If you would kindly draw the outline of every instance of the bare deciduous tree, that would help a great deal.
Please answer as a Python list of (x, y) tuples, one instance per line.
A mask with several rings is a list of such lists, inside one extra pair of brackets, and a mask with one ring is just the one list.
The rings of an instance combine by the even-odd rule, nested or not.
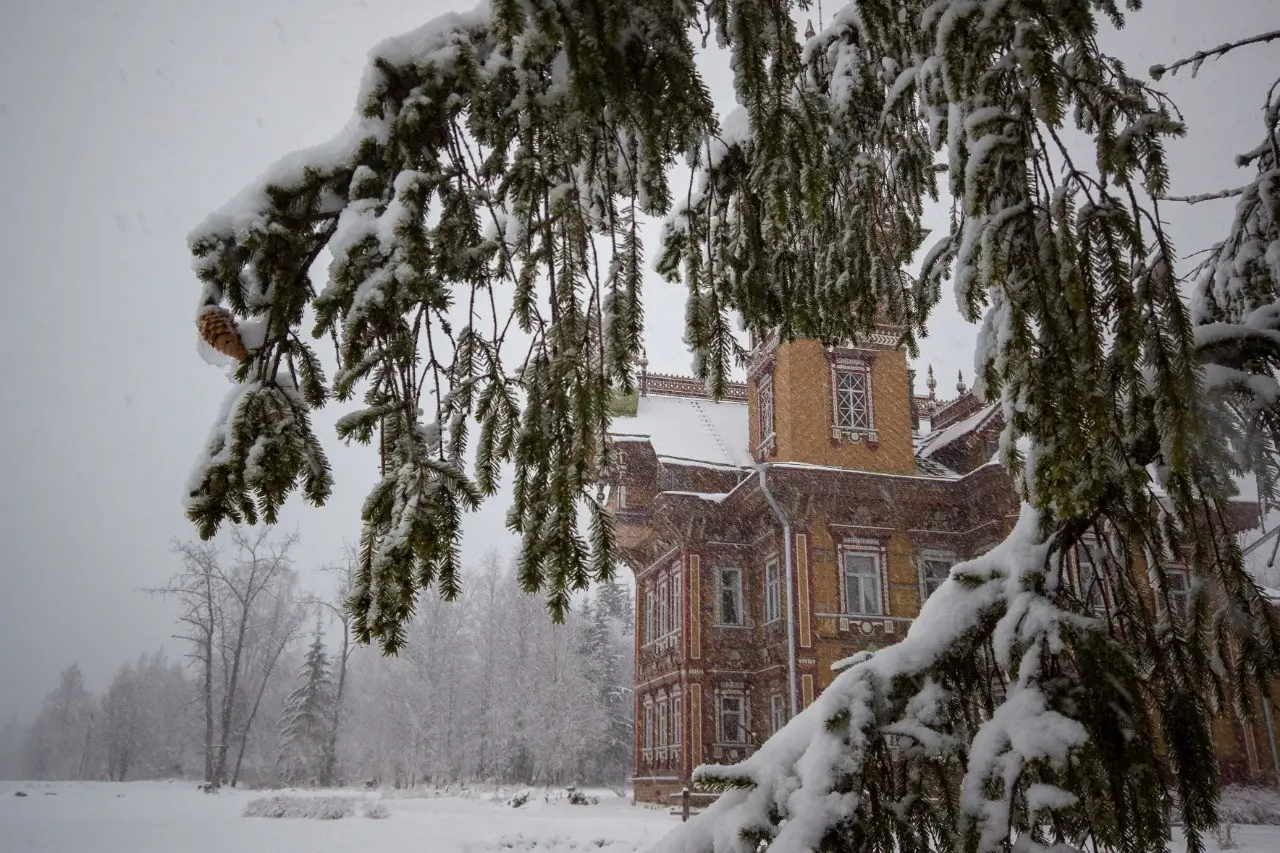
[[(200, 668), (204, 727), (205, 781), (217, 787), (228, 777), (228, 757), (233, 741), (240, 741), (235, 770), (237, 777), (244, 747), (265, 688), (282, 651), (297, 630), (297, 615), (294, 600), (294, 576), (288, 553), (297, 540), (296, 533), (277, 538), (274, 529), (265, 527), (250, 531), (233, 527), (229, 536), (234, 555), (228, 562), (218, 543), (175, 542), (174, 549), (182, 559), (182, 568), (166, 585), (148, 591), (178, 599), (182, 607), (178, 619), (183, 631), (175, 636), (192, 644), (187, 657)], [(253, 702), (247, 707), (243, 697), (246, 663), (252, 663), (257, 687)]]

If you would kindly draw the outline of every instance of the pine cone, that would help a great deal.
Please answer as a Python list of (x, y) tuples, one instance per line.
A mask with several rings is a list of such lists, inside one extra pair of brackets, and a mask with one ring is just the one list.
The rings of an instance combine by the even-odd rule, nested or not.
[(241, 339), (234, 320), (230, 312), (220, 307), (211, 305), (205, 307), (200, 313), (197, 324), (201, 338), (215, 350), (225, 355), (241, 360), (247, 358), (248, 352)]

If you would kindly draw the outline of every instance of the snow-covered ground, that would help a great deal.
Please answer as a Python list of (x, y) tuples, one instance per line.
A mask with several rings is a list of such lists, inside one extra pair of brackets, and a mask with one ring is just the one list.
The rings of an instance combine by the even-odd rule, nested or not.
[[(573, 806), (555, 794), (549, 803), (540, 790), (520, 809), (506, 805), (507, 795), (383, 797), (390, 816), (380, 820), (357, 816), (334, 820), (243, 818), (244, 805), (264, 792), (224, 791), (216, 795), (201, 794), (191, 782), (85, 783), (0, 783), (0, 848), (7, 853), (226, 853), (231, 850), (264, 853), (424, 853), (628, 853), (645, 850), (677, 824), (679, 819), (663, 810), (630, 805), (629, 800), (608, 792), (591, 792), (600, 798), (597, 805)], [(1280, 850), (1280, 827), (1241, 826), (1234, 829), (1235, 853), (1275, 853)], [(352, 791), (327, 793), (355, 798), (376, 798), (380, 795)]]
[[(647, 849), (680, 821), (665, 811), (634, 805), (609, 791), (591, 791), (600, 803), (578, 807), (564, 802), (562, 793), (549, 803), (537, 788), (528, 804), (516, 809), (490, 795), (401, 798), (393, 793), (383, 799), (390, 816), (379, 820), (356, 815), (338, 820), (243, 818), (242, 811), (249, 801), (272, 792), (225, 790), (216, 795), (201, 794), (193, 781), (118, 783), (34, 783), (0, 782), (0, 849), (7, 853), (218, 853), (249, 851), (256, 853), (500, 853), (628, 853)], [(378, 798), (377, 792), (325, 792), (357, 798)], [(307, 797), (313, 792), (285, 792)]]

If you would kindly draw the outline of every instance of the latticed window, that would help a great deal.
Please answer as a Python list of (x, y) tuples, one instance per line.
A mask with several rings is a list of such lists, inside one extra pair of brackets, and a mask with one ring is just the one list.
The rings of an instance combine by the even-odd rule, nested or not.
[(883, 609), (879, 560), (876, 554), (868, 552), (848, 551), (843, 554), (845, 589), (845, 612), (849, 614), (870, 615), (883, 615)]
[(652, 585), (647, 585), (645, 593), (645, 611), (644, 634), (646, 644), (654, 642), (657, 638), (656, 613), (656, 601)]
[(654, 717), (653, 713), (654, 709), (652, 703), (645, 703), (643, 710), (643, 724), (642, 739), (643, 749), (647, 751), (653, 749), (653, 731)]
[(772, 377), (766, 374), (757, 381), (757, 396), (759, 419), (760, 441), (765, 442), (774, 432), (774, 401), (772, 381)]
[(869, 382), (869, 374), (863, 369), (841, 367), (835, 371), (835, 425), (838, 430), (872, 430), (872, 425)]

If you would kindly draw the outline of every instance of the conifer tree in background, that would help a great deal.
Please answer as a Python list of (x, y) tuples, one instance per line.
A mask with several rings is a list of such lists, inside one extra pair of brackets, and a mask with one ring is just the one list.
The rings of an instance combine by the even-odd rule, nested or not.
[(583, 768), (579, 781), (622, 786), (630, 776), (632, 767), (633, 731), (633, 713), (632, 694), (626, 687), (631, 670), (624, 658), (623, 645), (630, 645), (631, 636), (626, 620), (632, 611), (628, 600), (625, 606), (626, 617), (618, 611), (619, 593), (627, 595), (625, 588), (617, 584), (606, 584), (597, 589), (593, 597), (585, 600), (580, 614), (578, 652), (587, 682), (598, 691), (598, 703), (607, 720), (600, 732), (599, 742), (591, 752), (588, 766)]
[[(365, 404), (339, 422), (342, 438), (381, 442), (384, 475), (366, 502), (355, 607), (357, 635), (394, 651), (421, 590), (456, 596), (459, 514), (493, 493), (499, 464), (514, 464), (515, 500), (508, 523), (523, 539), (522, 585), (547, 591), (553, 614), (563, 614), (570, 592), (612, 573), (612, 523), (596, 488), (612, 457), (605, 439), (609, 387), (628, 388), (641, 334), (639, 214), (670, 214), (657, 268), (689, 287), (686, 328), (698, 375), (718, 394), (739, 352), (730, 312), (751, 332), (858, 341), (882, 321), (899, 326), (910, 351), (949, 278), (965, 317), (980, 322), (977, 391), (1003, 406), (1002, 458), (1025, 502), (1015, 533), (992, 553), (957, 567), (900, 644), (854, 659), (815, 703), (741, 766), (702, 770), (700, 780), (735, 790), (668, 840), (671, 849), (888, 850), (1043, 851), (1058, 843), (1101, 850), (1163, 851), (1175, 808), (1193, 850), (1214, 821), (1219, 779), (1209, 723), (1226, 700), (1250, 711), (1250, 687), (1267, 684), (1280, 663), (1280, 628), (1231, 536), (1233, 477), (1255, 474), (1267, 499), (1275, 499), (1280, 253), (1274, 213), (1275, 120), (1248, 162), (1260, 172), (1188, 305), (1159, 212), (1170, 187), (1163, 142), (1185, 130), (1168, 98), (1098, 48), (1100, 22), (1125, 23), (1114, 0), (855, 0), (802, 47), (786, 0), (558, 2), (499, 0), (469, 16), (449, 16), (376, 48), (354, 122), (335, 141), (284, 160), (193, 233), (204, 328), (233, 313), (248, 354), (192, 485), (188, 511), (206, 537), (226, 520), (270, 519), (295, 485), (318, 504), (329, 494), (329, 468), (307, 418), (310, 407), (363, 392)], [(717, 127), (687, 32), (705, 21), (731, 53), (739, 110)], [(1089, 534), (1101, 541), (1108, 606), (1100, 617), (1064, 577), (1064, 558)], [(922, 205), (943, 173), (953, 202), (950, 226), (913, 276), (904, 271), (923, 244)], [(339, 348), (340, 368), (330, 389), (299, 329), (308, 307)], [(1168, 570), (1188, 555), (1197, 581), (1187, 618), (1176, 620)], [(675, 209), (665, 170), (681, 155), (694, 165), (696, 178)], [(326, 247), (333, 253), (327, 285), (317, 293), (308, 268)], [(576, 523), (580, 503), (592, 519), (585, 538)]]
[(301, 684), (289, 695), (280, 722), (281, 751), (280, 755), (281, 775), (284, 782), (291, 785), (320, 783), (330, 765), (329, 753), (332, 731), (333, 684), (329, 658), (324, 646), (321, 621), (317, 620), (316, 628), (300, 676)]

